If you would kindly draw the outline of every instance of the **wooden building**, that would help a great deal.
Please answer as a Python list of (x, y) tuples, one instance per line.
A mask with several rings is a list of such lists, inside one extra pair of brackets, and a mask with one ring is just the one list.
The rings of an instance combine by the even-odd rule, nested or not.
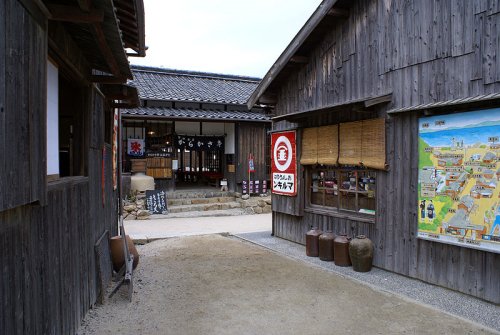
[(324, 0), (268, 72), (248, 101), (249, 108), (257, 105), (273, 109), (273, 132), (295, 130), (297, 138), (297, 196), (273, 195), (273, 231), (276, 236), (305, 244), (305, 233), (313, 226), (353, 236), (363, 234), (373, 240), (375, 246), (374, 265), (381, 268), (478, 297), (496, 303), (500, 303), (500, 254), (418, 238), (419, 156), (419, 118), (432, 115), (448, 115), (460, 112), (494, 108), (500, 106), (500, 83), (497, 40), (500, 23), (500, 4), (494, 0), (395, 1), (373, 0), (368, 1)]
[(135, 158), (147, 159), (147, 174), (155, 178), (155, 187), (171, 190), (181, 187), (196, 188), (207, 184), (220, 188), (220, 181), (225, 178), (231, 191), (242, 191), (242, 182), (248, 180), (248, 159), (252, 154), (255, 170), (251, 175), (252, 180), (267, 181), (269, 174), (269, 142), (270, 118), (262, 108), (247, 109), (246, 102), (259, 83), (259, 78), (189, 71), (133, 66), (132, 70), (134, 79), (129, 83), (139, 91), (140, 107), (122, 111), (123, 127), (123, 147), (127, 149), (127, 144), (136, 140), (145, 148), (138, 157), (132, 152), (124, 152), (125, 161), (123, 165), (126, 171), (130, 171), (132, 167), (130, 161)]
[(142, 0), (97, 1), (5, 0), (0, 2), (0, 239), (2, 247), (0, 254), (0, 334), (74, 334), (86, 313), (96, 302), (101, 293), (94, 246), (107, 230), (112, 236), (117, 234), (117, 193), (113, 181), (113, 121), (115, 107), (135, 106), (138, 101), (136, 90), (125, 85), (127, 78), (132, 78), (126, 53), (136, 56), (144, 56), (144, 13)]

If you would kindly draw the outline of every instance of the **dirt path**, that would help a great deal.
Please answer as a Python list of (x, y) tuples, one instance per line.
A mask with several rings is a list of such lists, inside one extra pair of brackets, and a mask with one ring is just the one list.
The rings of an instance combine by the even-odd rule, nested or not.
[(279, 255), (243, 241), (218, 235), (209, 235), (167, 239), (154, 242), (138, 248), (141, 255), (140, 264), (135, 273), (135, 291), (132, 303), (128, 303), (124, 289), (102, 306), (90, 311), (80, 330), (81, 335), (100, 334), (319, 334), (490, 334), (483, 328), (441, 312), (371, 288), (311, 266)]

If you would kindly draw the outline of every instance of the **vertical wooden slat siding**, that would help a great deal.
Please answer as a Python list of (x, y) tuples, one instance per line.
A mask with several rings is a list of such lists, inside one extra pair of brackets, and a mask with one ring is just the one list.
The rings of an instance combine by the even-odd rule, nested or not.
[[(0, 198), (0, 210), (7, 209), (37, 201), (43, 201), (45, 197), (45, 153), (43, 149), (46, 144), (41, 140), (45, 126), (45, 95), (46, 47), (45, 30), (39, 26), (16, 0), (8, 0), (1, 3), (2, 18), (0, 22), (2, 39), (0, 51), (0, 69), (2, 76), (0, 106), (0, 148), (7, 159), (3, 159), (0, 168), (0, 184), (2, 191)], [(24, 140), (14, 141), (18, 137)], [(30, 57), (35, 54), (41, 57)]]
[[(0, 242), (2, 246), (0, 257), (0, 334), (74, 334), (88, 310), (96, 303), (96, 276), (94, 244), (106, 229), (113, 235), (117, 234), (116, 193), (113, 189), (112, 180), (111, 146), (104, 143), (104, 114), (112, 111), (106, 109), (103, 98), (90, 86), (73, 92), (79, 96), (78, 101), (82, 127), (82, 133), (75, 133), (75, 138), (82, 152), (76, 172), (82, 176), (68, 177), (46, 184), (46, 83), (47, 33), (16, 0), (0, 1), (0, 148), (2, 155), (0, 162)], [(103, 148), (106, 144), (104, 207), (101, 188)]]
[[(2, 283), (0, 284), (2, 315), (0, 323), (2, 334), (71, 334), (75, 332), (88, 309), (95, 303), (96, 275), (94, 256), (94, 236), (100, 234), (88, 228), (93, 225), (88, 218), (91, 212), (101, 212), (94, 217), (98, 223), (93, 227), (104, 230), (109, 229), (116, 235), (116, 216), (106, 215), (99, 197), (98, 208), (88, 200), (92, 198), (89, 191), (90, 177), (71, 177), (51, 184), (47, 199), (48, 205), (44, 207), (29, 205), (6, 211), (0, 213), (0, 237), (4, 250), (0, 255)], [(116, 208), (113, 191), (105, 198), (112, 208)], [(113, 184), (106, 182), (106, 189), (111, 190)]]
[[(500, 44), (497, 38), (500, 25), (500, 9), (497, 1), (482, 0), (468, 1), (447, 0), (443, 1), (426, 0), (420, 1), (379, 1), (357, 1), (350, 5), (348, 19), (342, 20), (325, 33), (322, 39), (309, 49), (309, 63), (290, 72), (286, 80), (279, 82), (275, 114), (282, 115), (320, 108), (326, 105), (392, 92), (392, 102), (387, 106), (372, 109), (372, 113), (334, 112), (314, 115), (294, 122), (282, 121), (273, 124), (273, 130), (313, 127), (379, 117), (386, 118), (386, 146), (388, 170), (376, 172), (377, 190), (375, 223), (371, 224), (306, 212), (298, 214), (304, 207), (298, 204), (305, 198), (306, 185), (302, 185), (296, 198), (273, 196), (273, 223), (276, 236), (304, 244), (304, 233), (313, 225), (353, 234), (363, 232), (373, 240), (375, 245), (374, 265), (392, 271), (479, 297), (496, 303), (500, 303), (500, 254), (492, 253), (417, 239), (418, 145), (418, 114), (412, 113), (387, 117), (384, 112), (389, 108), (397, 108), (496, 92), (500, 91)], [(483, 107), (498, 107), (490, 104)], [(298, 146), (297, 158), (301, 154)], [(299, 163), (298, 171), (303, 170)]]
[[(0, 4), (0, 78), (5, 78), (6, 76), (5, 63), (6, 55), (4, 51), (6, 48), (7, 33), (6, 28), (6, 2), (2, 1)], [(5, 152), (5, 147), (6, 143), (5, 138), (5, 127), (6, 113), (5, 109), (6, 95), (5, 89), (6, 85), (5, 80), (0, 80), (0, 152)], [(0, 160), (0, 189), (5, 189), (5, 178), (1, 176), (5, 176), (5, 160)], [(0, 210), (6, 207), (6, 201), (5, 192), (0, 192)], [(0, 331), (2, 328), (0, 323), (0, 325)]]
[(269, 180), (269, 171), (267, 171), (266, 163), (265, 159), (267, 150), (271, 150), (266, 145), (266, 137), (269, 136), (262, 125), (258, 124), (244, 123), (239, 123), (238, 128), (238, 147), (236, 161), (237, 165), (236, 176), (236, 182), (240, 183), (244, 180), (248, 180), (248, 157), (251, 152), (253, 154), (255, 167), (256, 172), (252, 173), (252, 180)]

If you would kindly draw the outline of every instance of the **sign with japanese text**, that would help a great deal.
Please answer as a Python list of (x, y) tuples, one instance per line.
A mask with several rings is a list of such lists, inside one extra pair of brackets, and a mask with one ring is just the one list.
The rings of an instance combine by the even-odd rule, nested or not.
[(144, 144), (144, 140), (142, 139), (128, 139), (127, 146), (127, 154), (131, 156), (139, 157), (143, 156), (145, 151)]
[(477, 111), (419, 118), (419, 154), (418, 205), (418, 237), (423, 239), (493, 252), (500, 253), (500, 146), (499, 138), (500, 130), (500, 109), (489, 109)]
[(166, 192), (162, 190), (146, 190), (146, 204), (147, 208), (151, 214), (165, 214), (167, 213), (167, 209)]
[(297, 194), (296, 183), (297, 178), (296, 173), (296, 131), (285, 131), (271, 134), (271, 187), (272, 193), (290, 196), (294, 196)]

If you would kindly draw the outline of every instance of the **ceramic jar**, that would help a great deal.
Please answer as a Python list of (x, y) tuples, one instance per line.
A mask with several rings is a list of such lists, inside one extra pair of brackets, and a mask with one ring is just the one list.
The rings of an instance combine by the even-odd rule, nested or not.
[(343, 234), (338, 236), (334, 240), (334, 261), (335, 265), (344, 267), (351, 266), (351, 261), (349, 255), (349, 247), (350, 239), (347, 235)]
[(322, 231), (318, 229), (320, 228), (314, 227), (311, 230), (306, 233), (306, 255), (310, 257), (318, 257), (319, 253), (319, 237), (322, 233)]
[[(118, 272), (125, 263), (125, 257), (123, 247), (123, 240), (121, 236), (115, 236), (110, 238), (110, 243), (111, 255), (114, 271)], [(132, 239), (126, 234), (126, 239), (128, 248), (130, 254), (134, 256), (133, 263), (133, 270), (137, 267), (139, 260), (139, 255), (137, 250), (134, 244)]]
[(319, 236), (319, 258), (324, 261), (333, 261), (334, 259), (334, 240), (336, 236), (332, 231), (326, 231), (326, 232)]
[(373, 255), (373, 245), (372, 241), (363, 235), (359, 235), (349, 243), (349, 254), (352, 262), (353, 270), (359, 272), (366, 272), (370, 271), (372, 267)]

